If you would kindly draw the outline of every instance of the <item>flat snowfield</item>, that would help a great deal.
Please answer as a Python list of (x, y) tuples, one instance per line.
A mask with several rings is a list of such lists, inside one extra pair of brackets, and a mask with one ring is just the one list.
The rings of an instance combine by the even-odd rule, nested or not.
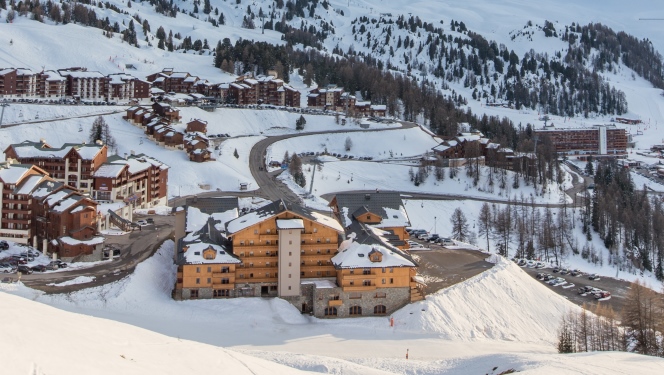
[[(261, 368), (279, 373), (288, 373), (287, 369), (206, 344), (226, 347), (302, 370), (320, 373), (368, 374), (453, 374), (488, 373), (497, 365), (502, 371), (512, 368), (535, 374), (619, 374), (630, 373), (657, 374), (664, 364), (664, 360), (623, 353), (609, 353), (562, 356), (554, 353), (559, 318), (567, 311), (578, 308), (533, 279), (511, 262), (497, 258), (497, 265), (486, 272), (457, 285), (428, 296), (426, 300), (405, 307), (394, 314), (395, 326), (390, 328), (389, 317), (370, 317), (353, 319), (323, 320), (301, 315), (292, 305), (280, 299), (242, 298), (222, 300), (175, 301), (170, 298), (170, 290), (174, 282), (173, 243), (168, 241), (152, 258), (137, 266), (135, 273), (117, 282), (64, 295), (46, 295), (19, 285), (5, 287), (7, 293), (0, 293), (0, 303), (9, 307), (0, 323), (0, 329), (13, 339), (0, 341), (0, 350), (16, 360), (12, 369), (28, 372), (33, 367), (45, 374), (79, 373), (79, 369), (97, 366), (110, 374), (119, 369), (131, 374), (142, 369), (151, 373), (180, 373), (196, 369), (207, 370), (214, 366), (239, 366), (239, 360), (261, 375)], [(51, 349), (42, 353), (35, 352), (33, 342), (24, 337), (38, 337)], [(76, 352), (62, 344), (63, 340), (77, 346)], [(17, 298), (7, 294), (17, 294), (28, 299)], [(38, 302), (68, 311), (56, 310)], [(407, 348), (411, 359), (404, 359)], [(603, 364), (611, 361), (610, 369)]]

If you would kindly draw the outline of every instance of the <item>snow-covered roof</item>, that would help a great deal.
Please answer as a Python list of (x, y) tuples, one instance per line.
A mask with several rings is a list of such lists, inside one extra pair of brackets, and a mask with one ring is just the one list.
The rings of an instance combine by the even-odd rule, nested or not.
[(370, 109), (371, 108), (373, 110), (378, 110), (382, 111), (386, 110), (386, 105), (371, 105)]
[(31, 175), (24, 181), (21, 184), (14, 192), (14, 194), (19, 194), (23, 195), (30, 194), (40, 183), (44, 177), (43, 175)]
[(53, 148), (41, 143), (26, 141), (11, 145), (19, 158), (63, 158), (73, 147), (83, 160), (93, 160), (97, 155), (102, 150), (103, 146), (96, 144), (79, 144), (67, 143), (58, 148)]
[(105, 163), (94, 173), (94, 177), (111, 178), (115, 178), (119, 176), (119, 175), (126, 166), (121, 164), (117, 164)]
[(6, 184), (15, 184), (21, 181), (31, 168), (31, 165), (15, 164), (5, 164), (0, 166), (0, 179)]
[(58, 241), (68, 245), (84, 245), (93, 246), (101, 244), (105, 241), (104, 237), (99, 236), (86, 240), (78, 240), (74, 238), (68, 236), (58, 237)]
[[(380, 245), (371, 245), (361, 244), (350, 239), (342, 242), (339, 249), (339, 253), (332, 258), (331, 260), (335, 267), (343, 269), (354, 268), (371, 268), (394, 267), (416, 267), (416, 264), (405, 256), (400, 252), (396, 250), (392, 250)], [(379, 261), (373, 261), (371, 256), (375, 252), (380, 253), (381, 256)]]
[(61, 70), (60, 73), (65, 76), (71, 76), (72, 78), (83, 79), (101, 78), (105, 78), (105, 77), (102, 73), (94, 71), (75, 71)]
[(339, 232), (343, 232), (343, 229), (336, 220), (326, 216), (295, 205), (288, 207), (283, 200), (279, 200), (270, 203), (254, 211), (230, 221), (226, 225), (226, 233), (233, 234), (257, 224), (286, 211), (291, 212), (303, 218), (320, 223)]
[(359, 210), (363, 208), (367, 211), (380, 216), (382, 223), (375, 225), (378, 227), (403, 227), (410, 226), (410, 222), (399, 193), (380, 192), (378, 193), (342, 193), (335, 196), (337, 206), (340, 212), (341, 220), (344, 227), (350, 226), (353, 221), (353, 215)]
[(277, 219), (276, 221), (277, 229), (304, 229), (304, 223), (302, 219)]
[(172, 78), (185, 78), (189, 76), (189, 73), (183, 72), (174, 72), (169, 76)]
[[(190, 243), (183, 246), (186, 250), (183, 255), (184, 257), (184, 261), (188, 264), (238, 264), (242, 262), (233, 256), (222, 247), (218, 245), (204, 242), (193, 242), (195, 243)], [(214, 250), (214, 259), (205, 259), (204, 252), (209, 249)]]
[(210, 215), (204, 213), (199, 209), (195, 207), (188, 206), (186, 216), (186, 227), (185, 232), (192, 232), (197, 231), (203, 227), (207, 222)]

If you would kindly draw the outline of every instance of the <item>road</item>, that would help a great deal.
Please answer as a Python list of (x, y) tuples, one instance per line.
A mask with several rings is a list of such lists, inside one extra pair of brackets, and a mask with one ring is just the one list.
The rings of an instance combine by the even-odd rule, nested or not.
[(18, 123), (2, 124), (1, 128), (6, 128), (18, 126), (23, 125), (32, 124), (61, 121), (78, 118), (85, 118), (102, 116), (123, 113), (127, 110), (121, 109), (123, 110), (118, 110), (100, 113), (90, 114), (75, 116), (71, 116), (59, 118), (51, 119), (44, 119), (28, 121)]
[[(23, 275), (21, 281), (29, 287), (51, 293), (67, 293), (86, 288), (105, 284), (122, 278), (133, 272), (136, 265), (150, 257), (161, 245), (165, 241), (173, 237), (174, 216), (151, 216), (156, 224), (142, 227), (140, 231), (135, 231), (127, 235), (119, 236), (107, 236), (105, 245), (114, 245), (122, 251), (119, 259), (102, 263), (92, 267), (81, 269), (73, 269), (69, 271), (46, 273), (34, 273), (30, 275)], [(59, 287), (47, 285), (53, 283), (59, 283), (73, 279), (80, 276), (92, 276), (96, 279), (90, 283)], [(136, 220), (140, 219), (141, 215), (135, 215)]]

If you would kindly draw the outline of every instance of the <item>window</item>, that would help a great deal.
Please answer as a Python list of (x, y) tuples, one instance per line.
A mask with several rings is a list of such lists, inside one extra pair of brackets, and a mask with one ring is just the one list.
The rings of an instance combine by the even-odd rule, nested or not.
[(371, 216), (369, 215), (368, 214), (366, 219), (368, 220), (371, 220)]
[(376, 305), (374, 308), (374, 315), (382, 315), (386, 314), (386, 306), (382, 305)]
[(292, 275), (290, 274), (289, 273), (288, 278), (291, 278)]
[(390, 269), (390, 273), (393, 273), (394, 269), (392, 266)]
[(317, 238), (316, 241), (317, 243), (321, 243), (321, 239), (319, 238)]
[(196, 284), (200, 284), (200, 278), (196, 278)]
[(351, 275), (353, 275), (355, 270), (353, 269), (351, 269), (350, 272)]
[(354, 280), (350, 280), (352, 281), (349, 281), (349, 285), (352, 286), (354, 286)]
[(244, 241), (240, 241), (240, 245), (243, 246), (244, 246)]
[(301, 272), (301, 277), (304, 277), (305, 276), (305, 272)]
[(266, 245), (271, 245), (271, 241), (270, 240), (266, 240)]
[(258, 229), (255, 229), (254, 232), (254, 234), (259, 234), (259, 233)]
[(221, 273), (229, 273), (229, 267), (222, 267)]
[(326, 238), (326, 243), (330, 243), (331, 242), (330, 238)]
[(363, 280), (363, 286), (371, 286), (371, 280)]
[(207, 284), (211, 284), (211, 278), (207, 278)]
[(288, 286), (288, 290), (291, 290), (291, 286)]
[(252, 240), (250, 240), (249, 243), (249, 245), (254, 245), (254, 241)]
[(362, 315), (362, 310), (361, 306), (351, 306), (349, 310), (349, 315)]
[(375, 298), (386, 298), (386, 293), (384, 292), (378, 292), (375, 294)]
[(329, 308), (325, 308), (324, 313), (325, 316), (337, 316), (337, 308), (335, 307), (327, 307)]
[(371, 275), (371, 270), (372, 269), (367, 268), (363, 269), (363, 275)]
[(208, 273), (212, 272), (212, 267), (207, 267), (207, 271)]
[(340, 299), (339, 295), (330, 295), (329, 300), (338, 300)]
[(313, 228), (313, 233), (317, 233), (317, 228)]
[(361, 299), (362, 296), (361, 293), (350, 293), (349, 295), (349, 299)]
[(386, 269), (384, 266), (382, 269), (382, 273), (386, 273)]
[(289, 256), (292, 256), (292, 252), (289, 252)]
[(272, 233), (271, 232), (271, 229), (267, 229), (266, 232), (268, 234)]
[(198, 289), (193, 289), (191, 290), (190, 291), (190, 298), (192, 298), (193, 299), (198, 298)]
[(222, 284), (229, 284), (229, 278), (222, 278), (221, 281)]
[(200, 267), (196, 267), (196, 273), (200, 273)]
[(393, 284), (394, 283), (394, 279), (392, 278), (390, 278), (390, 284)]
[(289, 240), (289, 245), (292, 245), (292, 240)]
[(230, 295), (230, 290), (214, 290), (213, 293), (213, 297), (229, 297)]
[(382, 284), (386, 284), (386, 280), (384, 277), (382, 280)]

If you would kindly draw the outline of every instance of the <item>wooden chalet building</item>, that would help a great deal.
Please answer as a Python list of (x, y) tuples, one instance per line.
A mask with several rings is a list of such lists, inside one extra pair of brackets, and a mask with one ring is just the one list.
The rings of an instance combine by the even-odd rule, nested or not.
[(207, 121), (202, 120), (198, 119), (194, 119), (190, 121), (189, 121), (186, 126), (186, 132), (199, 132), (205, 134), (207, 133)]
[(52, 70), (44, 71), (38, 75), (37, 96), (45, 98), (61, 99), (66, 97), (67, 80), (58, 73)]
[(159, 102), (155, 102), (152, 106), (153, 111), (158, 115), (165, 119), (169, 122), (176, 123), (180, 122), (181, 117), (179, 109), (175, 108), (168, 104)]
[(399, 193), (383, 192), (376, 193), (342, 193), (334, 196), (329, 204), (335, 216), (345, 229), (347, 234), (358, 231), (356, 222), (369, 225), (387, 232), (386, 237), (390, 244), (401, 249), (408, 249), (408, 242), (409, 236), (405, 229), (411, 225), (402, 200)]
[(421, 286), (417, 281), (416, 272), (417, 264), (402, 250), (380, 241), (387, 234), (377, 228), (363, 227), (361, 240), (355, 235), (340, 244), (339, 239), (344, 230), (335, 219), (297, 206), (291, 206), (282, 201), (272, 202), (254, 211), (238, 216), (237, 198), (195, 198), (187, 200), (188, 208), (177, 212), (175, 233), (178, 246), (177, 262), (178, 266), (174, 297), (178, 299), (188, 299), (269, 296), (284, 298), (302, 311), (320, 317), (343, 317), (387, 315), (408, 303), (422, 299)]

